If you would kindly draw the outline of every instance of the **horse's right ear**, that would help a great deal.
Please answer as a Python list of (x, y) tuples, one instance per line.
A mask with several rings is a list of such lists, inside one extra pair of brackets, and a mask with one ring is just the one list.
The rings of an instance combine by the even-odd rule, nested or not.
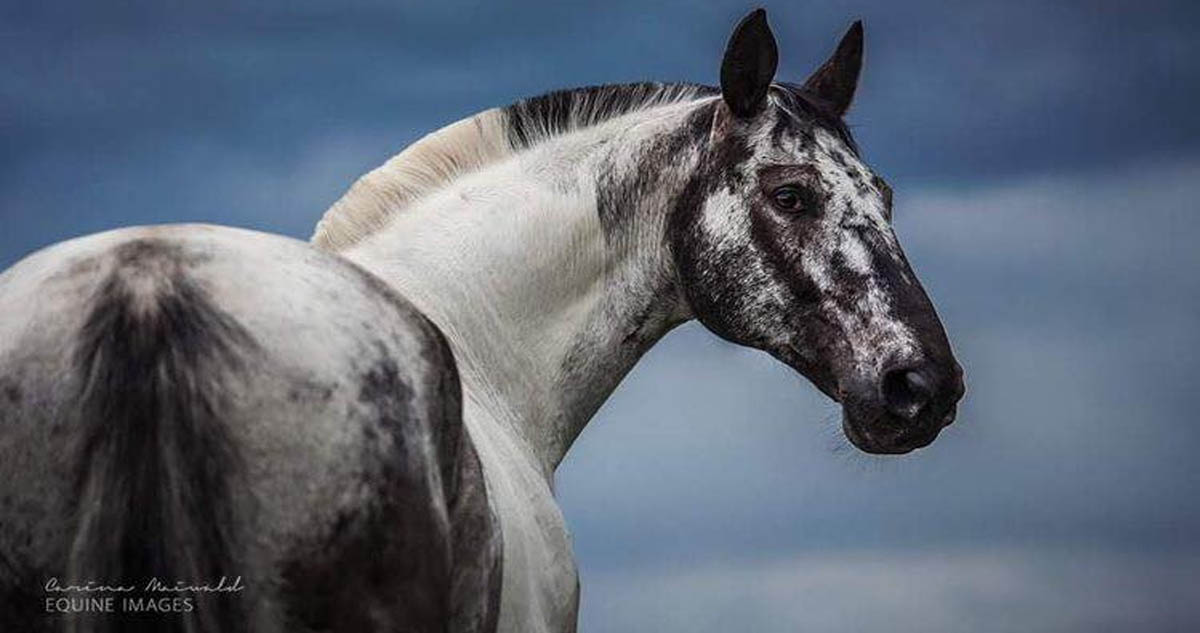
[(741, 20), (731, 36), (724, 54), (720, 75), (722, 97), (734, 115), (740, 118), (752, 117), (760, 112), (765, 104), (769, 87), (774, 77), (778, 61), (778, 54), (775, 40), (767, 23), (765, 10), (760, 8), (753, 11)]

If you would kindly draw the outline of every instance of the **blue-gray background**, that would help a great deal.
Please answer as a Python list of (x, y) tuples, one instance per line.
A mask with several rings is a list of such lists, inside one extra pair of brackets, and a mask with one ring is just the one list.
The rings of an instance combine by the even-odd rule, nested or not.
[[(868, 54), (861, 89), (850, 120), (868, 158), (896, 187), (898, 232), (944, 318), (968, 374), (970, 390), (958, 422), (930, 448), (899, 460), (862, 457), (840, 441), (834, 408), (802, 380), (761, 354), (729, 346), (693, 325), (674, 332), (641, 363), (586, 431), (559, 473), (558, 490), (573, 530), (583, 575), (582, 631), (1200, 631), (1200, 421), (1197, 410), (1200, 235), (1200, 19), (1194, 2), (878, 2), (780, 2), (768, 7), (782, 50), (781, 77), (800, 80), (827, 54), (853, 17), (866, 20)], [(742, 2), (492, 4), (446, 0), (428, 4), (279, 1), (266, 3), (4, 2), (0, 18), (0, 266), (63, 238), (134, 223), (204, 220), (307, 236), (319, 215), (355, 178), (424, 133), (478, 110), (557, 87), (640, 79), (714, 81), (727, 30), (748, 7)]]

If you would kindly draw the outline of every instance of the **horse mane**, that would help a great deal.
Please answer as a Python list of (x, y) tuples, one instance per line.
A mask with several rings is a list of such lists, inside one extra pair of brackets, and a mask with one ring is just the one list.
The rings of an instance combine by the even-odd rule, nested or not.
[(686, 83), (633, 83), (596, 86), (556, 91), (519, 101), (506, 107), (490, 109), (444, 127), (418, 140), (380, 166), (359, 178), (346, 193), (327, 210), (317, 225), (311, 240), (316, 246), (335, 251), (349, 247), (382, 228), (390, 217), (461, 176), (497, 162), (550, 138), (589, 127), (631, 112), (720, 94), (714, 87)]
[[(647, 82), (594, 86), (550, 92), (502, 107), (489, 109), (428, 134), (361, 178), (323, 214), (310, 241), (319, 247), (334, 251), (346, 249), (382, 228), (390, 217), (459, 177), (499, 161), (550, 138), (587, 128), (632, 112), (721, 94), (717, 88), (697, 84)], [(827, 128), (843, 140), (854, 154), (859, 150), (845, 122), (801, 86), (782, 82), (771, 85), (772, 103), (795, 119)]]

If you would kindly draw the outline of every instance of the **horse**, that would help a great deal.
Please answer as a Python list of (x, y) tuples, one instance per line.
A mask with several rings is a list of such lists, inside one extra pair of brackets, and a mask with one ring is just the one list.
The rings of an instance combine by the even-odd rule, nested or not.
[[(844, 435), (863, 452), (897, 454), (927, 446), (954, 417), (964, 378), (935, 309), (905, 258), (891, 225), (892, 189), (865, 162), (845, 122), (862, 64), (863, 26), (855, 21), (826, 62), (802, 83), (776, 82), (777, 43), (760, 8), (736, 25), (721, 61), (719, 87), (677, 83), (638, 83), (558, 91), (481, 112), (428, 135), (360, 179), (323, 215), (310, 242), (207, 224), (131, 227), (66, 241), (36, 252), (0, 274), (0, 491), (0, 629), (30, 631), (419, 631), (561, 633), (575, 630), (580, 589), (569, 533), (554, 497), (553, 472), (590, 418), (641, 356), (672, 328), (694, 319), (721, 338), (770, 353), (841, 405)], [(109, 611), (65, 597), (118, 599)], [(158, 615), (122, 612), (154, 603)]]

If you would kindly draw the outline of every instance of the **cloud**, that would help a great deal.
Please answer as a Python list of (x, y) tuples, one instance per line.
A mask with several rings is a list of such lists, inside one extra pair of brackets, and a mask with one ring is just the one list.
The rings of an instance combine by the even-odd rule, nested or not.
[(909, 196), (897, 196), (896, 220), (899, 232), (911, 251), (918, 249), (936, 257), (968, 260), (978, 266), (1032, 269), (1075, 278), (1159, 274), (1186, 270), (1200, 263), (1200, 254), (1192, 242), (1200, 233), (1200, 221), (1196, 216), (1196, 183), (1200, 181), (1200, 161), (1194, 159), (1121, 166), (1116, 169), (1092, 170), (1073, 173), (1050, 173), (968, 187), (928, 187)]
[(697, 631), (886, 631), (898, 633), (975, 633), (1141, 631), (1149, 633), (1188, 630), (1200, 627), (1200, 556), (1174, 557), (1159, 553), (1125, 554), (1079, 550), (996, 548), (880, 552), (852, 551), (747, 561), (732, 560), (624, 570), (596, 574), (584, 585), (582, 633), (653, 631), (660, 633), (693, 633)]
[[(471, 112), (551, 89), (612, 81), (685, 80), (715, 83), (721, 50), (733, 22), (747, 9), (744, 3), (728, 0), (715, 3), (604, 4), (455, 2), (431, 4), (365, 2), (329, 4), (272, 2), (230, 6), (134, 4), (100, 12), (87, 2), (8, 9), (0, 25), (0, 51), (10, 62), (0, 69), (0, 100), (11, 161), (31, 149), (73, 150), (177, 131), (242, 138), (249, 153), (288, 150), (288, 139), (324, 128), (405, 139)], [(893, 3), (872, 1), (772, 6), (770, 15), (783, 49), (781, 76), (799, 81), (826, 57), (849, 20), (861, 16), (868, 26), (867, 65), (851, 121), (868, 155), (888, 175), (927, 182), (972, 181), (1080, 167), (1096, 168), (1193, 154), (1200, 150), (1200, 120), (1192, 115), (1200, 84), (1200, 22), (1195, 4), (1175, 2), (1044, 4), (976, 2), (949, 11), (939, 2)]]
[(128, 225), (183, 222), (209, 222), (276, 232), (307, 239), (323, 211), (344, 192), (359, 175), (386, 159), (390, 151), (377, 147), (379, 141), (333, 130), (307, 137), (287, 154), (260, 154), (243, 152), (235, 140), (184, 133), (165, 134), (156, 139), (126, 144), (119, 153), (100, 147), (93, 153), (63, 156), (51, 151), (31, 154), (13, 169), (0, 174), (0, 220), (12, 229), (0, 234), (0, 265), (5, 267), (35, 249), (71, 237)]

